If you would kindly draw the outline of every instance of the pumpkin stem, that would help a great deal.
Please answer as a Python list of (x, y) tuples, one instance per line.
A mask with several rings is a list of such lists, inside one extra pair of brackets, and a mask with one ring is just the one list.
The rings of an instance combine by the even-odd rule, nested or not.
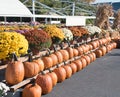
[(52, 72), (52, 70), (50, 68), (48, 69), (51, 74)]
[(64, 65), (66, 65), (66, 63), (67, 62), (63, 61)]
[(47, 52), (46, 55), (50, 55), (51, 53), (50, 49), (47, 48)]
[(56, 46), (54, 43), (53, 46), (54, 52), (56, 52), (57, 51)]
[(63, 49), (63, 44), (61, 44), (63, 43), (59, 44), (60, 48)]
[(57, 63), (56, 68), (59, 68), (59, 64), (58, 65)]
[(40, 74), (45, 75), (45, 72), (43, 71), (40, 72), (42, 73)]
[(67, 42), (69, 47), (70, 47), (70, 43), (67, 39), (66, 42)]
[(12, 61), (18, 61), (17, 57), (15, 53), (12, 53)]
[(32, 54), (30, 52), (28, 55), (28, 61), (31, 62), (32, 62)]

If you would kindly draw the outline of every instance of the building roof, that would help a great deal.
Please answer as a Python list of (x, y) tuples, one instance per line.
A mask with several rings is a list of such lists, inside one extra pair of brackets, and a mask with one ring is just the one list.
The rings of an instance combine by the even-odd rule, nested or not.
[(0, 16), (8, 16), (13, 17), (11, 16), (22, 17), (31, 17), (32, 15), (32, 14), (26, 6), (18, 0), (0, 0)]

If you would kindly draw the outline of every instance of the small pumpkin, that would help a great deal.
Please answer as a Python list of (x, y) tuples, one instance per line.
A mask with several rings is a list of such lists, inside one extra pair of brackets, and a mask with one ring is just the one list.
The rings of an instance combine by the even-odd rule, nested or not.
[(62, 67), (61, 67), (54, 69), (53, 73), (54, 72), (55, 72), (58, 78), (58, 82), (63, 82), (66, 78), (66, 72), (64, 68)]
[(81, 70), (83, 67), (82, 68), (82, 64), (81, 60), (77, 59), (79, 60), (72, 61), (76, 64), (77, 68), (77, 72)]
[(64, 62), (63, 61), (63, 57), (60, 51), (56, 51), (54, 54), (56, 55), (58, 59), (58, 63)]
[(90, 62), (93, 62), (94, 60), (93, 56), (94, 57), (91, 53), (87, 55), (90, 57)]
[(77, 46), (77, 49), (79, 53), (78, 55), (80, 56), (81, 55), (84, 53), (83, 49), (80, 45), (78, 48)]
[(84, 45), (86, 49), (86, 53), (87, 52), (90, 50), (89, 45), (86, 44)]
[(93, 61), (97, 60), (96, 59), (96, 55), (95, 52), (90, 53), (93, 55)]
[(50, 56), (53, 62), (53, 66), (56, 66), (54, 65), (58, 64), (58, 59), (56, 55), (55, 54), (51, 54), (50, 53), (49, 58)]
[(25, 78), (29, 78), (34, 76), (38, 74), (39, 72), (39, 67), (37, 63), (32, 61), (32, 56), (33, 55), (29, 54), (29, 57), (27, 62), (24, 62), (25, 74)]
[(96, 57), (99, 58), (102, 56), (102, 51), (98, 49), (98, 50), (95, 51)]
[(39, 72), (44, 70), (44, 64), (43, 60), (39, 58), (40, 59), (34, 59), (33, 62), (36, 62), (38, 64), (39, 68)]
[(51, 77), (53, 86), (55, 86), (57, 83), (58, 79), (56, 73), (51, 71), (50, 69), (49, 73), (46, 73)]
[(72, 73), (72, 70), (70, 66), (68, 65), (64, 65), (66, 66), (62, 66), (66, 71), (66, 79), (71, 77)]
[(87, 63), (87, 65), (89, 65), (91, 61), (90, 57), (86, 55), (85, 55), (81, 57), (84, 57), (86, 59)]
[(35, 81), (42, 89), (42, 94), (47, 94), (51, 92), (53, 87), (53, 85), (51, 77), (47, 74), (42, 74), (44, 75), (39, 74), (36, 79)]
[(82, 50), (83, 48), (83, 53), (86, 53), (87, 51), (87, 47), (86, 49), (85, 45), (81, 45)]
[(82, 63), (82, 68), (85, 68), (87, 66), (87, 62), (85, 58), (83, 57), (80, 58), (80, 59)]
[(73, 58), (74, 54), (73, 49), (74, 48), (68, 47), (65, 49), (67, 50), (69, 54), (69, 58)]
[(74, 48), (73, 50), (74, 56), (75, 57), (79, 55), (79, 51), (78, 50)]
[(12, 62), (8, 63), (5, 73), (5, 78), (7, 83), (11, 85), (13, 85), (17, 84), (23, 80), (24, 79), (24, 75), (25, 71), (24, 70), (24, 66), (22, 62), (17, 60), (17, 58), (15, 54), (12, 54)]
[(41, 87), (37, 84), (36, 83), (34, 84), (29, 84), (26, 86), (25, 87), (22, 92), (22, 97), (41, 97), (42, 91)]
[(72, 63), (69, 64), (69, 66), (70, 66), (72, 70), (72, 74), (76, 73), (77, 72), (77, 68), (76, 64), (72, 62)]
[(106, 54), (107, 50), (105, 46), (103, 46), (99, 49), (102, 51), (102, 56), (104, 56)]
[(63, 57), (63, 61), (67, 61), (69, 58), (69, 54), (67, 50), (60, 50), (61, 53)]
[(93, 49), (95, 49), (99, 46), (98, 45), (96, 41), (94, 41), (90, 43), (92, 45)]
[(45, 69), (47, 69), (53, 66), (53, 61), (51, 57), (46, 56), (42, 58), (42, 59), (44, 63)]

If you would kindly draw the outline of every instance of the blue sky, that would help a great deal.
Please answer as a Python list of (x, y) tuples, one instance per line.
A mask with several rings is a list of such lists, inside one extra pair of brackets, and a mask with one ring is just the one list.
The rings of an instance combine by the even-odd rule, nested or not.
[(95, 0), (94, 4), (95, 3), (104, 2), (120, 2), (120, 0)]

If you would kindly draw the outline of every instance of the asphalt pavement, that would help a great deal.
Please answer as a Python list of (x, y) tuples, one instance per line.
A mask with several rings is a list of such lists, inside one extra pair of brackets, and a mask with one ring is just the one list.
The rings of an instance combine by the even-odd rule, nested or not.
[(104, 56), (100, 58), (96, 58), (98, 59), (87, 66), (87, 67), (80, 71), (74, 74), (71, 78), (67, 79), (63, 82), (62, 83), (58, 83), (49, 94), (41, 96), (44, 97), (120, 97), (120, 49), (115, 49), (113, 50)]

